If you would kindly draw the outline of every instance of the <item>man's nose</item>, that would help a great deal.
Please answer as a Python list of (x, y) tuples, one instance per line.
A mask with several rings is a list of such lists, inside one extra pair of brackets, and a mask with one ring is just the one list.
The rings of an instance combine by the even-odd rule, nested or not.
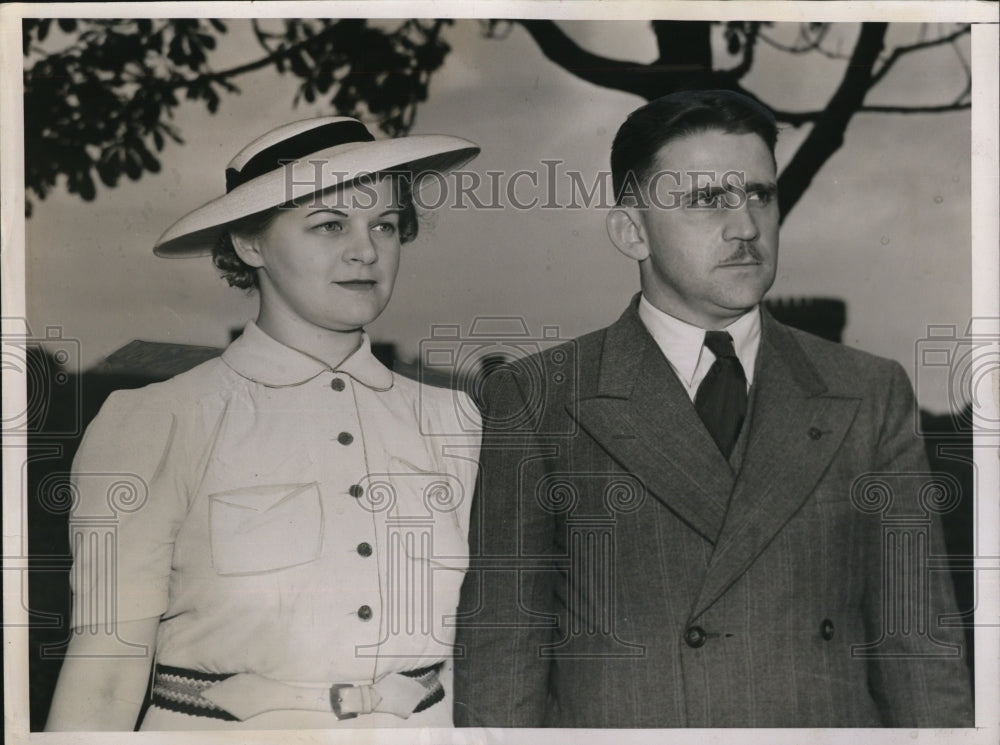
[(344, 261), (355, 262), (365, 264), (372, 264), (377, 260), (378, 255), (373, 238), (369, 231), (365, 230), (352, 237), (344, 253)]
[(740, 205), (723, 208), (726, 214), (723, 237), (727, 240), (751, 241), (759, 237), (759, 227), (746, 199)]

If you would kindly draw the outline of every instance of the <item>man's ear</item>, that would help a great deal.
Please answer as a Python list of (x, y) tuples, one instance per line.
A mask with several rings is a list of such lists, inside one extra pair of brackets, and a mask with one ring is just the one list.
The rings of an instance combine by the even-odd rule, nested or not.
[(255, 239), (233, 233), (230, 234), (234, 250), (238, 257), (246, 264), (254, 268), (259, 268), (264, 265), (264, 261), (259, 249), (257, 241)]
[(645, 229), (638, 213), (634, 207), (624, 206), (616, 206), (609, 211), (606, 220), (607, 230), (610, 238), (618, 250), (627, 257), (640, 262), (649, 257), (649, 251)]

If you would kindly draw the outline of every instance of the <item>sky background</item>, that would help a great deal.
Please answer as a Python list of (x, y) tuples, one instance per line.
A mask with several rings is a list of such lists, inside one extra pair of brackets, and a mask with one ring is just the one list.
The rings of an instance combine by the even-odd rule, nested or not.
[[(181, 105), (174, 122), (188, 143), (162, 152), (163, 171), (109, 190), (98, 184), (97, 200), (87, 203), (58, 189), (38, 202), (26, 224), (26, 288), (28, 321), (36, 336), (48, 326), (60, 326), (64, 336), (80, 339), (83, 368), (89, 368), (133, 339), (220, 346), (256, 312), (256, 299), (226, 285), (207, 258), (168, 260), (153, 256), (152, 243), (177, 217), (222, 193), (224, 165), (247, 141), (286, 121), (333, 113), (325, 104), (293, 106), (295, 80), (266, 69), (236, 80), (243, 94), (225, 98), (216, 116), (199, 104)], [(970, 200), (970, 113), (962, 112), (929, 115), (859, 114), (849, 127), (843, 148), (829, 160), (782, 227), (778, 277), (769, 297), (836, 297), (848, 303), (844, 343), (900, 361), (913, 378), (915, 346), (930, 324), (954, 324), (961, 334), (971, 315)], [(606, 235), (604, 209), (513, 210), (436, 210), (424, 216), (418, 240), (405, 247), (396, 291), (387, 311), (368, 330), (376, 340), (396, 343), (400, 358), (413, 359), (435, 324), (458, 324), (467, 331), (475, 317), (521, 316), (533, 335), (554, 324), (567, 339), (614, 322), (639, 286), (636, 265), (617, 253)], [(586, 83), (546, 60), (527, 34), (516, 24), (505, 39), (484, 38), (478, 21), (462, 20), (444, 32), (453, 50), (432, 80), (429, 101), (419, 109), (413, 134), (450, 133), (476, 141), (484, 151), (468, 168), (485, 171), (544, 170), (543, 159), (559, 159), (591, 183), (608, 167), (609, 146), (620, 123), (643, 100)], [(824, 105), (847, 63), (815, 55), (794, 57), (760, 44), (757, 62), (743, 84), (769, 103), (786, 110), (808, 110)], [(867, 104), (931, 105), (949, 102), (965, 85), (965, 73), (954, 51), (946, 47), (909, 56), (868, 96)], [(655, 39), (644, 22), (563, 22), (562, 27), (590, 51), (643, 63), (656, 58)], [(231, 20), (214, 65), (220, 70), (258, 56), (247, 21)], [(777, 149), (779, 171), (809, 130), (783, 130)], [(937, 412), (950, 407), (946, 388), (917, 387), (921, 405)], [(919, 24), (892, 24), (889, 43), (915, 42), (921, 32)], [(858, 25), (843, 24), (830, 37), (849, 52)], [(796, 28), (790, 23), (770, 30), (773, 37), (791, 40)], [(968, 39), (959, 48), (968, 56)]]

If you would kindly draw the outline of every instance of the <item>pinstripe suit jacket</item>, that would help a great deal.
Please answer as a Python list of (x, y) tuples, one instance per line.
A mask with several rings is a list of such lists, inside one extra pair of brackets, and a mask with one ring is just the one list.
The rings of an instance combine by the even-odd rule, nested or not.
[(463, 586), (456, 653), (455, 718), (459, 726), (674, 727), (972, 726), (970, 678), (959, 629), (938, 624), (940, 614), (956, 613), (949, 573), (924, 570), (926, 554), (942, 553), (940, 529), (924, 486), (930, 478), (923, 450), (913, 431), (914, 400), (901, 366), (783, 326), (763, 311), (762, 337), (740, 467), (734, 469), (718, 451), (664, 357), (639, 320), (634, 302), (617, 323), (489, 376), (479, 485), (471, 525), (472, 566)]

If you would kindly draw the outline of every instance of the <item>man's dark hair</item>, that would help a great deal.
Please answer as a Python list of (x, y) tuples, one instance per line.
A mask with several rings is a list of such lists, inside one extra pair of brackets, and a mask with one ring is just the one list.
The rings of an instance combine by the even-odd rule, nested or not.
[[(212, 256), (214, 265), (220, 270), (224, 279), (232, 286), (251, 291), (260, 287), (256, 268), (245, 263), (236, 252), (232, 238), (234, 234), (249, 239), (256, 237), (265, 231), (281, 210), (296, 206), (296, 201), (285, 205), (271, 208), (237, 220), (227, 225), (218, 242), (213, 248)], [(399, 216), (399, 239), (401, 244), (408, 243), (417, 237), (419, 225), (410, 179), (406, 176), (393, 174), (392, 180), (396, 187), (397, 195), (402, 211)], [(315, 195), (307, 195), (299, 201), (306, 203)]]
[(620, 204), (624, 193), (638, 193), (638, 187), (646, 183), (651, 176), (658, 152), (670, 141), (682, 137), (714, 130), (730, 134), (757, 134), (765, 142), (773, 157), (777, 134), (777, 126), (774, 116), (766, 107), (743, 95), (727, 90), (701, 90), (676, 92), (654, 100), (632, 112), (619, 129), (613, 142), (611, 154), (611, 168), (616, 204)]

